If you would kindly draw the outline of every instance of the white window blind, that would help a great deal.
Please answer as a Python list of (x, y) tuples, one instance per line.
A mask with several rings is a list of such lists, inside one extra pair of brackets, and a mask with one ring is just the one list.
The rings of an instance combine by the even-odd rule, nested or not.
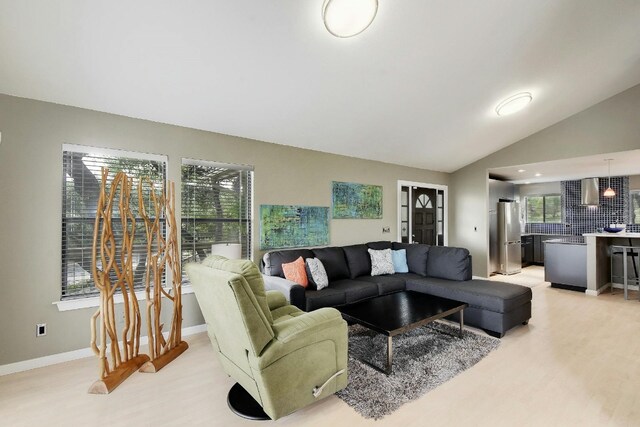
[[(211, 245), (215, 243), (240, 243), (242, 247), (242, 258), (251, 258), (251, 241), (252, 183), (253, 175), (252, 168), (247, 166), (222, 164), (211, 162), (183, 159), (182, 166), (181, 224), (182, 263), (202, 261), (211, 251)], [(183, 267), (183, 278), (186, 279)]]
[[(91, 276), (93, 236), (99, 190), (101, 183), (101, 167), (109, 168), (108, 189), (117, 171), (124, 171), (133, 181), (130, 206), (136, 219), (133, 262), (135, 287), (143, 288), (146, 265), (146, 237), (143, 221), (139, 216), (138, 203), (138, 184), (140, 177), (148, 177), (154, 184), (156, 192), (161, 190), (166, 180), (167, 157), (164, 156), (70, 145), (63, 145), (62, 235), (62, 299), (95, 296), (98, 292), (95, 287)], [(117, 241), (122, 237), (122, 230), (119, 226), (119, 213), (115, 208), (112, 223)], [(150, 204), (148, 187), (143, 192), (144, 202), (150, 212), (154, 212)], [(102, 267), (98, 261), (98, 269)]]

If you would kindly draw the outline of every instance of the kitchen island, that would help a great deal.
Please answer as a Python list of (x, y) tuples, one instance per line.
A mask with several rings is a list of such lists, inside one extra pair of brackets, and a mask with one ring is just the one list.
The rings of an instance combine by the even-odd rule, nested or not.
[(602, 233), (587, 233), (583, 234), (587, 247), (587, 287), (586, 294), (596, 296), (606, 289), (611, 285), (611, 270), (610, 251), (609, 249), (611, 245), (631, 246), (640, 246), (640, 233), (610, 233), (604, 232)]

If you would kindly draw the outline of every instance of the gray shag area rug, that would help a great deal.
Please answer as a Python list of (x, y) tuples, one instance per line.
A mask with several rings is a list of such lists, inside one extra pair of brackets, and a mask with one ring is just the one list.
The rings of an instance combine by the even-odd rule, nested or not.
[(356, 359), (363, 359), (383, 368), (386, 355), (387, 337), (358, 325), (349, 326), (349, 352), (348, 369), (349, 385), (336, 395), (366, 418), (379, 419), (393, 412), (405, 403), (419, 397), (474, 365), (499, 346), (501, 340), (464, 330), (463, 338), (458, 337), (459, 327), (442, 322), (435, 322), (428, 325), (394, 337), (393, 342), (393, 372), (387, 376)]

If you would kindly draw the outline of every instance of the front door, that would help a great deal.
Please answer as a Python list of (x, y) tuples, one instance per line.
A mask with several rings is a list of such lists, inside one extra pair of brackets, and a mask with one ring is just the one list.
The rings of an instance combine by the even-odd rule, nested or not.
[(437, 206), (436, 189), (420, 188), (414, 188), (412, 195), (412, 204), (413, 208), (412, 221), (412, 234), (413, 242), (431, 245), (437, 245), (437, 230), (436, 223), (437, 219), (436, 210)]

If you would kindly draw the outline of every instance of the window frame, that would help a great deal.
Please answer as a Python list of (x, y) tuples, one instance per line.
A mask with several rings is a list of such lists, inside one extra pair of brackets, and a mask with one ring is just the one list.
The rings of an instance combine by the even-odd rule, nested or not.
[[(525, 222), (528, 224), (562, 224), (564, 214), (562, 210), (562, 197), (561, 193), (548, 193), (546, 194), (531, 194), (524, 196), (525, 204)], [(529, 221), (529, 209), (528, 211), (529, 198), (534, 198), (532, 197), (542, 198), (542, 222), (535, 222)], [(559, 221), (547, 221), (547, 197), (560, 197), (560, 217)]]
[[(66, 193), (66, 181), (64, 159), (65, 153), (68, 152), (97, 156), (112, 157), (124, 159), (131, 159), (162, 163), (164, 166), (164, 180), (163, 185), (166, 186), (169, 174), (169, 160), (167, 155), (148, 153), (75, 144), (62, 144), (61, 156), (63, 163), (61, 170), (62, 173), (61, 178), (62, 184), (61, 195), (62, 201), (60, 221), (61, 232), (64, 233), (61, 240), (60, 269), (60, 300), (55, 302), (60, 311), (64, 311), (79, 308), (91, 307), (99, 305), (99, 294), (95, 292), (80, 294), (65, 294), (65, 288), (69, 285), (65, 281), (64, 275), (66, 270), (65, 265), (67, 261), (66, 255), (68, 251), (64, 235), (65, 231), (65, 223), (68, 219), (67, 214), (64, 209)], [(136, 294), (140, 300), (144, 298), (144, 289), (137, 289)], [(131, 197), (137, 197), (135, 194)]]
[[(246, 209), (247, 214), (246, 218), (242, 218), (242, 209), (237, 221), (247, 227), (246, 234), (246, 242), (240, 241), (243, 246), (246, 245), (245, 251), (248, 259), (254, 260), (253, 235), (255, 226), (254, 215), (254, 200), (255, 178), (254, 167), (250, 165), (226, 163), (215, 161), (187, 158), (182, 158), (180, 167), (181, 169), (180, 174), (181, 204), (180, 208), (181, 212), (181, 233), (180, 237), (181, 247), (181, 260), (182, 258), (184, 249), (183, 244), (182, 228), (185, 218), (185, 202), (184, 204), (185, 196), (184, 187), (185, 183), (182, 178), (183, 168), (186, 166), (199, 166), (203, 167), (225, 169), (237, 171), (240, 173), (245, 172), (248, 174), (248, 192), (246, 196), (248, 199), (248, 205)], [(188, 284), (188, 280), (184, 274), (184, 267), (183, 269), (183, 285)], [(218, 242), (222, 244), (228, 242)], [(243, 200), (240, 200), (241, 205)]]

